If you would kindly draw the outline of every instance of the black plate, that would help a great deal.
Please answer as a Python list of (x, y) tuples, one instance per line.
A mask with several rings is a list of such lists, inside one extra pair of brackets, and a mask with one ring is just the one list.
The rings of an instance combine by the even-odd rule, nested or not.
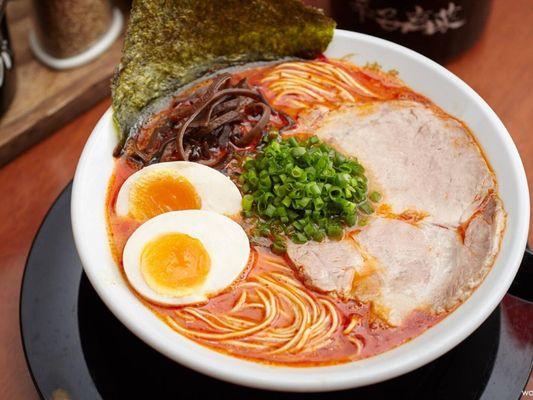
[(73, 242), (70, 220), (70, 184), (54, 204), (35, 239), (24, 274), (20, 306), (21, 328), (26, 358), (37, 389), (44, 398), (50, 399), (68, 395), (70, 399), (198, 399), (326, 399), (377, 399), (384, 398), (407, 399), (518, 399), (528, 379), (533, 358), (533, 341), (532, 337), (533, 306), (509, 295), (479, 329), (453, 350), (431, 363), (411, 373), (383, 383), (363, 388), (327, 394), (301, 394), (277, 393), (250, 389), (212, 379), (176, 364), (147, 346), (125, 328), (105, 307), (83, 273)]

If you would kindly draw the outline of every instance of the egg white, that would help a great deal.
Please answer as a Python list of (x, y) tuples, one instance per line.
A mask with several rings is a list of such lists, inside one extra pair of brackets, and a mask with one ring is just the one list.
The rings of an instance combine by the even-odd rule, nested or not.
[[(145, 222), (131, 235), (126, 244), (123, 254), (123, 263), (126, 276), (133, 287), (141, 296), (150, 301), (162, 305), (184, 305), (204, 302), (230, 286), (239, 277), (246, 267), (250, 254), (250, 246), (248, 238), (242, 227), (231, 219), (215, 212), (204, 210), (185, 210), (165, 213), (157, 216)], [(171, 233), (182, 233), (197, 239), (202, 243), (211, 260), (210, 270), (204, 282), (194, 289), (194, 293), (181, 297), (166, 296), (156, 292), (146, 283), (141, 271), (141, 255), (147, 243), (162, 235)]]
[(145, 167), (128, 177), (121, 187), (117, 199), (115, 210), (118, 216), (128, 216), (130, 209), (129, 199), (131, 191), (140, 178), (152, 173), (156, 173), (162, 171), (168, 171), (184, 178), (193, 186), (201, 201), (201, 210), (210, 210), (224, 215), (231, 216), (236, 215), (241, 211), (242, 197), (239, 190), (230, 178), (215, 169), (198, 163), (185, 161), (176, 161), (174, 162), (166, 162), (155, 164)]

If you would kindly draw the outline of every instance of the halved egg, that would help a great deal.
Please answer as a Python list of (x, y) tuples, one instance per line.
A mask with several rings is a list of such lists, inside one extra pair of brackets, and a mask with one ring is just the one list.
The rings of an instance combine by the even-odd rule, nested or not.
[(217, 170), (198, 163), (183, 161), (157, 163), (144, 168), (131, 175), (124, 183), (119, 192), (115, 208), (117, 215), (122, 216), (128, 216), (140, 222), (145, 221), (157, 215), (172, 211), (195, 209), (209, 210), (229, 216), (237, 215), (241, 209), (242, 197), (236, 185), (226, 176)]
[(163, 305), (183, 305), (204, 302), (232, 285), (245, 269), (250, 255), (250, 247), (248, 238), (242, 227), (230, 218), (214, 212), (205, 210), (187, 210), (160, 214), (141, 225), (129, 238), (123, 251), (123, 263), (126, 276), (133, 287), (141, 296), (152, 302)]

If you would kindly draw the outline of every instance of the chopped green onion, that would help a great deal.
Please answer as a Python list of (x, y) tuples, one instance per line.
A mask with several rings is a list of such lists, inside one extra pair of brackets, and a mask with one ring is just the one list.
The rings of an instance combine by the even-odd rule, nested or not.
[(276, 210), (276, 207), (274, 205), (270, 204), (269, 204), (266, 209), (265, 208), (264, 214), (269, 217), (273, 217)]
[(317, 231), (312, 237), (314, 241), (320, 242), (324, 240), (326, 236), (324, 232), (321, 230), (317, 230)]
[(365, 202), (359, 205), (359, 209), (364, 213), (368, 215), (372, 214), (374, 211), (373, 207), (367, 202)]
[(272, 243), (271, 248), (272, 251), (276, 254), (283, 255), (286, 251), (286, 244), (285, 240), (282, 236), (278, 235), (277, 235)]
[(368, 197), (372, 202), (376, 203), (380, 201), (382, 197), (380, 193), (376, 191), (373, 191)]
[(352, 226), (356, 224), (357, 218), (355, 214), (350, 214), (345, 217), (346, 224), (349, 226)]
[(305, 244), (308, 240), (306, 236), (302, 233), (295, 233), (291, 238), (292, 241), (297, 244)]
[(343, 231), (342, 227), (340, 225), (336, 224), (329, 224), (326, 229), (327, 234), (329, 238), (335, 239), (339, 239), (342, 237)]
[(244, 211), (250, 211), (252, 208), (253, 203), (254, 199), (252, 195), (248, 194), (244, 195), (242, 201), (242, 206)]
[(242, 164), (242, 173), (238, 180), (243, 196), (242, 203), (243, 215), (247, 218), (256, 218), (253, 222), (257, 228), (253, 234), (269, 237), (275, 236), (271, 246), (273, 251), (280, 254), (286, 251), (286, 237), (290, 238), (293, 242), (302, 244), (309, 240), (322, 241), (327, 236), (333, 239), (342, 239), (344, 227), (367, 223), (365, 216), (375, 212), (370, 202), (376, 203), (382, 199), (378, 192), (367, 193), (367, 179), (364, 173), (364, 169), (357, 160), (348, 158), (313, 136), (306, 139), (298, 139), (293, 136), (285, 140), (273, 130), (264, 137), (255, 155), (246, 157)]
[(304, 233), (309, 237), (312, 237), (317, 233), (317, 229), (313, 224), (309, 223), (305, 225), (303, 229)]
[(306, 152), (306, 149), (303, 147), (297, 146), (299, 147), (294, 147), (291, 151), (291, 155), (296, 158), (303, 156)]
[(315, 182), (311, 182), (306, 185), (306, 194), (311, 197), (317, 197), (320, 195), (321, 191), (321, 190), (317, 183)]

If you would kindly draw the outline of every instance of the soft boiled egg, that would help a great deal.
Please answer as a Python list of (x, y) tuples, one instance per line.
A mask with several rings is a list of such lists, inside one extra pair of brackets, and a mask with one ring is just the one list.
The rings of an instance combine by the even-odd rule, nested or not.
[(203, 302), (227, 288), (242, 274), (247, 265), (250, 254), (250, 247), (248, 238), (242, 227), (230, 218), (214, 212), (205, 210), (186, 210), (161, 214), (147, 221), (136, 230), (127, 241), (123, 254), (124, 271), (133, 288), (143, 297), (152, 302), (163, 305), (183, 305)]
[(116, 203), (115, 210), (118, 216), (128, 216), (140, 222), (145, 221), (157, 215), (172, 211), (195, 209), (208, 210), (229, 216), (237, 215), (241, 209), (242, 197), (237, 187), (227, 176), (212, 168), (198, 163), (183, 161), (157, 163), (144, 168), (131, 175), (124, 183), (119, 192)]

